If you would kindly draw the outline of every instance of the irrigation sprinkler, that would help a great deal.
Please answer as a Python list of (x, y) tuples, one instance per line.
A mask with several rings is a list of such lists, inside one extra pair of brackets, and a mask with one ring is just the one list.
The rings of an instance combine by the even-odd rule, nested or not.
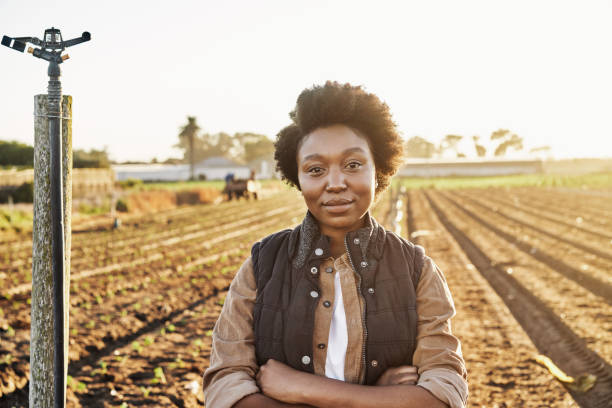
[[(59, 65), (69, 58), (68, 54), (61, 54), (68, 47), (72, 46), (91, 40), (90, 32), (84, 32), (80, 37), (64, 41), (59, 29), (53, 27), (44, 31), (43, 40), (35, 37), (13, 37), (3, 36), (1, 44), (20, 52), (24, 52), (27, 42), (35, 46), (28, 48), (27, 52), (38, 58), (48, 61), (48, 74), (49, 78), (46, 116), (48, 123), (49, 146), (51, 215), (51, 243), (53, 287), (53, 335), (54, 343), (53, 376), (54, 380), (53, 389), (54, 406), (63, 408), (65, 404), (65, 368), (66, 358), (65, 353), (64, 318), (65, 314), (64, 305), (65, 281), (64, 277), (65, 265), (64, 208), (63, 197), (62, 138), (60, 134), (62, 127), (62, 119), (71, 119), (63, 117), (61, 83), (59, 78), (61, 74)], [(32, 387), (30, 387), (31, 397), (32, 402)]]

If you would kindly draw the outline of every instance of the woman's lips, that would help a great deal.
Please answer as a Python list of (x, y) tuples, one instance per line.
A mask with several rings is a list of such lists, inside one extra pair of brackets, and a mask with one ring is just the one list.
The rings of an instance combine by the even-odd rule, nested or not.
[(347, 211), (353, 205), (354, 201), (350, 200), (340, 199), (332, 200), (323, 203), (324, 208), (331, 213), (342, 213)]

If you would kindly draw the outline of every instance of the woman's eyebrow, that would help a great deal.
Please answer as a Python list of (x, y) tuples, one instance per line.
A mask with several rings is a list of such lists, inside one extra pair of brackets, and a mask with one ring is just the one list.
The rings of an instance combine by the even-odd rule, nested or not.
[[(343, 151), (341, 155), (344, 155), (357, 152), (365, 154), (365, 150), (360, 147), (352, 147), (354, 148), (349, 148)], [(323, 158), (322, 154), (314, 153), (309, 155), (308, 155), (303, 158), (303, 161), (319, 159)]]

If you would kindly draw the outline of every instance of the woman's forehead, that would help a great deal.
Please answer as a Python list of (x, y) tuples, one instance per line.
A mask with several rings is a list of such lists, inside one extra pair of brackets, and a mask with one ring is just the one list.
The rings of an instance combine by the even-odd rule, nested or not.
[(297, 155), (299, 160), (301, 161), (316, 157), (340, 156), (353, 153), (362, 153), (371, 157), (371, 151), (367, 140), (349, 127), (344, 125), (334, 125), (328, 127), (318, 128), (306, 135), (302, 140), (298, 148)]

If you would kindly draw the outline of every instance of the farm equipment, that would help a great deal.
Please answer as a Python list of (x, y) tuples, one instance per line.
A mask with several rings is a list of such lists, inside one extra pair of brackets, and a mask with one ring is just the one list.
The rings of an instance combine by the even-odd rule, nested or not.
[(260, 183), (254, 179), (254, 175), (253, 173), (249, 179), (235, 179), (233, 174), (229, 174), (225, 179), (226, 183), (222, 193), (227, 200), (238, 199), (242, 197), (246, 198), (247, 200), (252, 198), (256, 200), (258, 199), (258, 192), (260, 189)]

